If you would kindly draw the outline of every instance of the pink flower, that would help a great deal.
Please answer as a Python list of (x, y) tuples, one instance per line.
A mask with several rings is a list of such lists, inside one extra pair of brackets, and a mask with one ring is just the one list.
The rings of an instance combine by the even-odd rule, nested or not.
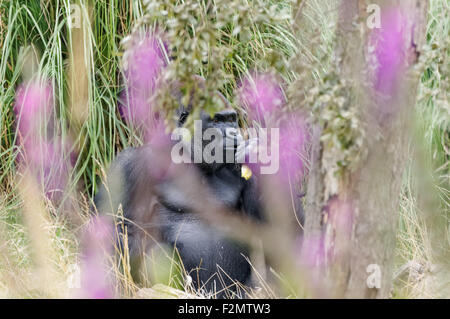
[(149, 128), (145, 140), (150, 147), (149, 149), (151, 153), (146, 158), (146, 165), (151, 178), (161, 181), (169, 177), (171, 165), (172, 167), (171, 149), (173, 145), (169, 135), (166, 130), (167, 126), (165, 124), (163, 118), (157, 117), (153, 123), (152, 127)]
[(61, 142), (59, 138), (58, 138), (51, 142), (41, 141), (37, 143), (27, 143), (25, 146), (25, 154), (24, 159), (26, 165), (38, 182), (40, 184), (44, 187), (44, 191), (47, 197), (52, 200), (59, 200), (62, 196), (68, 181), (69, 174), (71, 167), (70, 161), (64, 160), (63, 151), (64, 146)]
[(266, 74), (264, 75), (257, 75), (245, 78), (241, 90), (241, 101), (249, 107), (250, 114), (250, 118), (254, 120), (259, 120), (264, 119), (264, 115), (271, 113), (282, 106), (285, 100), (280, 86), (272, 75)]
[(19, 86), (16, 92), (16, 97), (14, 107), (14, 112), (16, 117), (17, 129), (22, 143), (26, 143), (26, 140), (33, 136), (39, 136), (43, 134), (42, 130), (48, 122), (53, 108), (53, 103), (52, 86), (48, 83), (33, 81), (34, 82), (24, 83)]
[(280, 129), (279, 154), (280, 154), (280, 171), (281, 177), (285, 178), (290, 177), (299, 180), (303, 177), (305, 168), (304, 163), (307, 139), (308, 137), (308, 133), (306, 123), (303, 117), (296, 114), (292, 113), (288, 115), (286, 120), (281, 122)]
[(143, 126), (148, 126), (152, 120), (152, 116), (150, 100), (154, 93), (156, 88), (156, 83), (165, 65), (162, 51), (159, 46), (157, 37), (146, 34), (143, 38), (134, 38), (133, 43), (126, 53), (125, 58), (125, 65), (127, 66), (125, 71), (126, 85), (126, 90), (121, 96), (122, 103), (119, 107), (122, 116), (130, 123), (137, 127)]
[(145, 138), (146, 142), (152, 145), (157, 148), (165, 148), (169, 146), (170, 142), (170, 136), (167, 131), (167, 127), (164, 121), (165, 120), (158, 115), (160, 114), (155, 114), (153, 121), (149, 125), (147, 129)]
[[(350, 244), (354, 220), (354, 208), (351, 200), (344, 200), (337, 197), (333, 197), (328, 200), (327, 206), (324, 211), (323, 220), (324, 225), (332, 225), (333, 232), (332, 241), (339, 241), (339, 247), (344, 247)], [(344, 250), (335, 250), (336, 245), (326, 242), (329, 238), (325, 236), (324, 229), (321, 232), (315, 235), (305, 236), (303, 239), (300, 262), (303, 266), (312, 268), (325, 265), (325, 261), (329, 264), (342, 261)]]
[(23, 153), (20, 154), (18, 160), (21, 164), (25, 165), (34, 176), (39, 185), (43, 186), (43, 190), (47, 197), (53, 200), (60, 198), (66, 185), (71, 167), (71, 162), (64, 159), (64, 155), (65, 145), (59, 137), (53, 137), (47, 129), (51, 121), (53, 109), (53, 90), (52, 85), (48, 82), (31, 81), (20, 85), (17, 90), (14, 111), (16, 118), (16, 126), (18, 137), (18, 142), (22, 147)]
[(391, 97), (395, 92), (399, 75), (400, 77), (405, 66), (406, 54), (406, 43), (405, 39), (406, 23), (406, 18), (402, 15), (401, 10), (396, 6), (382, 12), (381, 28), (374, 31), (371, 38), (371, 43), (375, 48), (375, 56), (378, 64), (376, 69), (374, 86), (376, 91), (386, 96)]
[(112, 254), (113, 248), (113, 227), (110, 221), (105, 217), (97, 217), (92, 218), (88, 225), (84, 235), (83, 242), (81, 273), (81, 289), (79, 295), (80, 298), (103, 299), (113, 297), (113, 287), (109, 272), (111, 267), (108, 264), (109, 258)]

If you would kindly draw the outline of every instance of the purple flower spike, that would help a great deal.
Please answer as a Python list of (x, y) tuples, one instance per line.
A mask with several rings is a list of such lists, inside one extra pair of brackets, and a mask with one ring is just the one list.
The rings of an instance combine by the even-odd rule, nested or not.
[(36, 82), (24, 83), (19, 86), (16, 92), (16, 97), (14, 107), (14, 111), (16, 118), (17, 128), (21, 142), (26, 145), (28, 139), (34, 136), (39, 136), (43, 133), (41, 129), (48, 121), (53, 108), (52, 86), (48, 83), (42, 83), (35, 81)]
[(79, 297), (81, 298), (100, 299), (113, 298), (113, 288), (109, 273), (110, 267), (108, 264), (108, 257), (111, 256), (113, 247), (113, 229), (112, 225), (108, 219), (104, 217), (93, 217), (89, 223), (83, 239), (84, 247), (83, 246), (81, 273), (81, 287)]
[(171, 141), (170, 136), (166, 131), (167, 127), (161, 117), (156, 117), (148, 131), (145, 139), (151, 150), (150, 154), (147, 155), (147, 162), (146, 166), (149, 170), (150, 177), (158, 181), (161, 181), (169, 177), (168, 174), (172, 163), (171, 154), (171, 148), (173, 145)]
[(279, 150), (280, 154), (280, 169), (281, 177), (288, 178), (288, 177), (301, 179), (303, 176), (305, 168), (303, 161), (305, 157), (305, 152), (308, 135), (307, 126), (304, 118), (296, 114), (290, 114), (285, 122), (281, 125), (280, 132)]
[(53, 110), (53, 90), (52, 85), (48, 82), (43, 82), (34, 81), (21, 84), (17, 89), (14, 107), (14, 111), (16, 118), (16, 126), (18, 137), (18, 144), (22, 147), (23, 151), (19, 156), (18, 161), (27, 168), (39, 184), (43, 186), (43, 190), (47, 197), (54, 201), (61, 197), (67, 182), (71, 166), (70, 162), (64, 160), (63, 155), (64, 145), (60, 138), (51, 136), (51, 132), (47, 132)]
[(134, 42), (127, 51), (125, 57), (125, 62), (126, 68), (125, 72), (126, 82), (126, 89), (121, 98), (122, 102), (120, 109), (121, 114), (127, 121), (137, 127), (144, 125), (148, 126), (152, 119), (150, 100), (155, 91), (157, 80), (165, 66), (162, 50), (160, 48), (157, 37), (151, 36), (147, 34), (143, 39), (133, 39)]
[(282, 106), (285, 100), (280, 86), (274, 77), (268, 74), (263, 75), (258, 75), (251, 77), (247, 77), (244, 81), (241, 88), (241, 99), (243, 103), (249, 107), (250, 117), (254, 120), (263, 119), (265, 114), (270, 114), (274, 111)]
[(25, 162), (27, 166), (34, 175), (37, 181), (43, 185), (46, 196), (52, 200), (58, 201), (62, 196), (68, 180), (69, 172), (71, 168), (70, 161), (65, 161), (63, 155), (62, 144), (59, 139), (55, 139), (53, 142), (40, 141), (34, 144), (30, 143), (25, 145)]
[(170, 142), (170, 135), (166, 131), (167, 127), (163, 119), (158, 115), (160, 114), (155, 114), (154, 118), (150, 126), (148, 127), (147, 132), (145, 139), (148, 144), (150, 144), (156, 148), (165, 148), (169, 146)]
[(398, 7), (393, 7), (382, 12), (381, 29), (375, 30), (372, 35), (371, 42), (375, 49), (375, 56), (378, 64), (375, 73), (375, 80), (374, 85), (376, 92), (380, 93), (385, 96), (390, 97), (394, 95), (398, 78), (401, 74), (405, 66), (406, 52), (405, 40), (406, 20)]

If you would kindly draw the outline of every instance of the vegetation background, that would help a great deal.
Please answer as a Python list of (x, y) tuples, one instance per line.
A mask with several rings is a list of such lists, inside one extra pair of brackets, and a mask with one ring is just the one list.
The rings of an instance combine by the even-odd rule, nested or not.
[[(141, 1), (82, 1), (79, 5), (89, 18), (80, 30), (69, 30), (70, 1), (48, 1), (0, 0), (0, 277), (0, 297), (71, 297), (74, 293), (69, 284), (76, 273), (80, 244), (77, 230), (88, 218), (88, 207), (101, 181), (105, 169), (119, 151), (128, 146), (142, 143), (140, 136), (121, 119), (117, 106), (123, 82), (121, 60), (123, 53), (121, 42), (140, 23), (145, 20), (146, 11)], [(448, 277), (439, 277), (434, 267), (432, 247), (437, 244), (449, 247), (450, 178), (450, 109), (449, 105), (450, 7), (448, 0), (431, 0), (427, 34), (428, 45), (426, 52), (429, 57), (421, 81), (415, 109), (415, 137), (411, 141), (408, 167), (404, 175), (399, 210), (400, 227), (397, 236), (395, 285), (392, 294), (393, 298), (421, 298), (450, 297), (450, 282)], [(241, 78), (255, 70), (276, 70), (288, 87), (301, 76), (293, 66), (297, 60), (309, 66), (310, 76), (305, 80), (311, 88), (326, 75), (333, 55), (336, 20), (336, 1), (307, 0), (300, 2), (285, 0), (259, 0), (266, 8), (277, 7), (278, 19), (245, 22), (248, 32), (246, 41), (239, 41), (239, 23), (232, 23), (223, 28), (218, 48), (222, 46), (228, 51), (217, 68), (200, 67), (198, 72), (203, 75), (225, 74), (224, 80), (215, 83), (236, 108), (241, 108), (234, 93)], [(17, 88), (31, 68), (51, 80), (54, 88), (56, 124), (53, 128), (55, 135), (73, 140), (73, 149), (66, 151), (66, 161), (74, 160), (70, 189), (66, 195), (82, 221), (75, 226), (63, 216), (64, 207), (54, 207), (50, 201), (45, 201), (41, 208), (45, 222), (45, 231), (33, 232), (33, 226), (24, 218), (26, 207), (19, 183), (20, 175), (17, 169), (18, 146), (13, 107)], [(428, 224), (419, 204), (423, 191), (418, 185), (418, 170), (424, 167), (433, 173), (428, 191), (439, 201), (433, 213), (443, 217), (447, 238), (432, 238)], [(74, 97), (86, 100), (87, 113), (74, 114)], [(38, 280), (42, 267), (49, 267), (45, 272), (53, 280)], [(44, 241), (48, 243), (45, 257), (36, 256)], [(131, 288), (126, 292), (131, 296), (136, 296), (136, 289)], [(75, 52), (81, 42), (82, 54)], [(71, 67), (80, 61), (84, 67)], [(29, 57), (36, 62), (28, 66)], [(284, 9), (290, 15), (281, 15)]]

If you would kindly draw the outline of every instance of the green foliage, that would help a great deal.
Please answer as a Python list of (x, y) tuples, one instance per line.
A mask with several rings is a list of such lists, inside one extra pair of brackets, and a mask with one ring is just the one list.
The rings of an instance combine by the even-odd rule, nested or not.
[(366, 155), (366, 151), (364, 146), (365, 140), (365, 133), (364, 126), (360, 119), (360, 111), (354, 102), (352, 86), (335, 72), (334, 72), (327, 75), (323, 80), (319, 89), (318, 87), (312, 88), (308, 93), (307, 101), (311, 106), (316, 118), (323, 129), (321, 139), (324, 149), (323, 161), (325, 165), (329, 165), (334, 175), (342, 174), (347, 170), (351, 171), (357, 168), (358, 164)]
[[(255, 41), (255, 37), (261, 37), (260, 30), (264, 30), (271, 25), (276, 25), (281, 22), (290, 24), (290, 8), (284, 3), (267, 5), (267, 1), (226, 0), (204, 1), (186, 1), (161, 0), (144, 2), (144, 15), (138, 26), (145, 25), (153, 26), (156, 30), (162, 34), (163, 41), (167, 44), (171, 60), (167, 69), (164, 73), (164, 82), (169, 85), (175, 81), (181, 84), (181, 90), (184, 96), (182, 100), (185, 104), (192, 98), (192, 103), (194, 107), (194, 115), (189, 118), (186, 125), (190, 125), (200, 109), (212, 114), (224, 107), (223, 103), (213, 92), (220, 91), (233, 91), (225, 88), (226, 84), (235, 81), (235, 77), (239, 77), (243, 74), (232, 64), (241, 59), (242, 47), (250, 45)], [(267, 50), (262, 56), (256, 57), (255, 62), (267, 65), (245, 65), (244, 73), (251, 67), (279, 68), (283, 70), (285, 58), (279, 53), (267, 47), (272, 44), (274, 40), (264, 40), (261, 46)], [(173, 113), (178, 106), (170, 94), (168, 88), (161, 96), (157, 104), (166, 113), (166, 117), (170, 119), (174, 117)], [(198, 91), (198, 82), (193, 80), (195, 73), (205, 77), (205, 88)], [(123, 42), (125, 49), (131, 38), (127, 37)], [(229, 64), (236, 72), (230, 73), (228, 68)], [(255, 55), (257, 52), (246, 52)]]
[[(336, 184), (336, 178), (342, 177), (345, 173), (355, 170), (368, 153), (365, 147), (365, 124), (361, 119), (361, 110), (355, 102), (355, 84), (344, 78), (337, 66), (334, 53), (330, 54), (329, 47), (336, 47), (335, 37), (330, 37), (328, 43), (316, 37), (312, 41), (315, 45), (312, 51), (316, 59), (306, 62), (298, 56), (305, 54), (301, 50), (296, 57), (292, 59), (292, 66), (298, 75), (297, 79), (290, 85), (288, 92), (289, 102), (292, 108), (299, 104), (311, 113), (310, 120), (313, 125), (319, 125), (322, 130), (320, 140), (322, 144), (323, 152), (322, 164), (330, 174), (328, 183)], [(322, 71), (323, 65), (327, 68)], [(315, 78), (318, 71), (321, 73)]]

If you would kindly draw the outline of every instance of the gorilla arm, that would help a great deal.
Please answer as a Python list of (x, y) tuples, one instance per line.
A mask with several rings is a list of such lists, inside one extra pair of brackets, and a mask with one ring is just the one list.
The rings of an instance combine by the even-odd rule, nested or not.
[[(149, 245), (156, 241), (159, 237), (158, 227), (155, 225), (156, 213), (158, 202), (156, 194), (154, 190), (155, 178), (152, 170), (158, 170), (157, 158), (149, 147), (127, 149), (121, 152), (111, 165), (104, 183), (95, 197), (94, 203), (99, 214), (108, 215), (114, 217), (117, 226), (115, 235), (117, 248), (123, 256), (127, 246), (132, 271), (140, 269), (142, 258)], [(132, 274), (135, 279), (135, 274)]]

